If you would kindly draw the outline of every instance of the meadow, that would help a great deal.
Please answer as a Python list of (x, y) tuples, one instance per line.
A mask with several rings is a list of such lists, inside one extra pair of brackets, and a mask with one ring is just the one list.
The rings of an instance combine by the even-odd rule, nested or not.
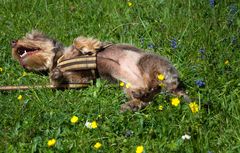
[(74, 38), (80, 35), (94, 37), (104, 41), (108, 41), (116, 43), (128, 43), (145, 50), (168, 58), (178, 70), (182, 81), (186, 87), (187, 92), (197, 105), (197, 111), (193, 113), (188, 104), (180, 97), (180, 104), (176, 106), (172, 105), (171, 100), (174, 96), (164, 92), (157, 95), (154, 99), (152, 104), (143, 109), (136, 112), (130, 112), (120, 113), (120, 105), (128, 101), (118, 84), (111, 84), (104, 80), (98, 79), (95, 84), (85, 89), (73, 90), (32, 89), (26, 91), (20, 90), (8, 92), (0, 90), (0, 151), (8, 153), (47, 152), (105, 152), (114, 153), (122, 152), (126, 153), (135, 152), (156, 153), (160, 152), (205, 153), (234, 153), (240, 152), (240, 38), (240, 3), (236, 0), (187, 0), (183, 1), (173, 0), (104, 0), (100, 1), (96, 0), (62, 0), (58, 1), (50, 0), (0, 0), (0, 85), (22, 85), (45, 84), (49, 83), (48, 76), (25, 71), (11, 56), (10, 40), (19, 39), (34, 28), (58, 40), (67, 46), (71, 44)]

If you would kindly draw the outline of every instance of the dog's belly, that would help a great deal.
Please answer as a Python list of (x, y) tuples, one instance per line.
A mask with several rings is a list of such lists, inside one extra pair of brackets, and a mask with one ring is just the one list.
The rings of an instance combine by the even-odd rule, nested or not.
[(144, 88), (147, 86), (144, 84), (144, 80), (141, 72), (138, 66), (139, 59), (142, 57), (142, 54), (137, 53), (139, 52), (134, 52), (130, 50), (125, 50), (126, 53), (124, 57), (119, 59), (121, 79), (120, 80), (126, 83), (130, 83), (132, 88)]
[(140, 70), (138, 66), (139, 59), (144, 55), (140, 52), (139, 52), (128, 50), (124, 50), (117, 48), (113, 48), (111, 49), (110, 47), (104, 51), (99, 53), (98, 56), (97, 61), (97, 65), (99, 73), (106, 76), (107, 75), (117, 80), (119, 80), (125, 83), (129, 83), (132, 89), (145, 88), (147, 87)]

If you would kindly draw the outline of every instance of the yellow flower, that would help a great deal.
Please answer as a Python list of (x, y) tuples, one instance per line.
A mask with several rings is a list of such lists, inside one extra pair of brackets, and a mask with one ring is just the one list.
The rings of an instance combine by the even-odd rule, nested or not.
[(103, 145), (99, 142), (97, 142), (94, 146), (95, 149), (98, 149)]
[(96, 121), (94, 121), (91, 123), (91, 127), (94, 129), (98, 127), (96, 126), (98, 126)]
[(165, 85), (163, 83), (160, 83), (159, 85), (162, 89)]
[(124, 82), (120, 82), (119, 84), (122, 88), (125, 84)]
[(226, 65), (230, 64), (229, 63), (229, 60), (227, 60), (223, 63)]
[(22, 98), (22, 95), (19, 95), (17, 98), (19, 101), (22, 100), (23, 96)]
[(133, 6), (133, 3), (129, 1), (128, 2), (128, 6), (131, 7)]
[(173, 98), (172, 97), (171, 102), (172, 105), (177, 107), (180, 103), (180, 100), (177, 98)]
[(26, 71), (25, 73), (24, 71), (22, 74), (23, 77), (27, 75)]
[(163, 81), (165, 78), (166, 77), (162, 74), (160, 74), (156, 77), (158, 77), (158, 80)]
[(126, 85), (126, 88), (130, 88), (131, 86), (130, 82), (129, 84), (128, 82)]
[(163, 110), (163, 106), (161, 105), (159, 105), (159, 110), (162, 111)]
[(3, 72), (3, 68), (0, 67), (0, 72)]
[(136, 151), (136, 153), (143, 153), (144, 149), (144, 147), (142, 146), (137, 146)]
[(72, 124), (74, 124), (78, 122), (78, 117), (76, 116), (72, 116), (71, 120), (70, 120)]
[(195, 113), (199, 111), (199, 107), (197, 103), (195, 102), (191, 102), (189, 105), (190, 108), (193, 113)]
[(48, 143), (48, 147), (51, 147), (55, 145), (56, 143), (56, 139), (52, 139), (48, 140), (48, 141), (47, 145)]

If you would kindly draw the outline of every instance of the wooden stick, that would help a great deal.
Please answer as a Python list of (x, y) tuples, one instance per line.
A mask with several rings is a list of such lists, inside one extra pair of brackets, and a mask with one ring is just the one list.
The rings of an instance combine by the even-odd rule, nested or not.
[(62, 89), (66, 88), (67, 89), (74, 89), (86, 87), (90, 85), (90, 84), (87, 83), (83, 84), (84, 83), (79, 84), (75, 83), (77, 84), (63, 84), (58, 86), (50, 85), (38, 85), (28, 86), (24, 85), (14, 86), (0, 86), (0, 91), (5, 91), (20, 90), (38, 89), (41, 89), (45, 88), (50, 89)]

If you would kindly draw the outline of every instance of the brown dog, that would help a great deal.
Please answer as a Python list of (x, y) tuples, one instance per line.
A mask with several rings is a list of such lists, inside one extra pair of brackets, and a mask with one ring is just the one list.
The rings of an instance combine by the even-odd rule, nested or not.
[(96, 55), (96, 68), (99, 76), (108, 80), (117, 82), (120, 81), (124, 84), (124, 90), (130, 99), (131, 100), (121, 106), (121, 111), (130, 110), (137, 110), (147, 105), (155, 95), (163, 89), (171, 92), (179, 96), (183, 96), (188, 101), (190, 100), (183, 90), (178, 88), (179, 82), (179, 77), (177, 71), (168, 60), (162, 57), (141, 51), (141, 50), (130, 45), (105, 43), (95, 39), (82, 37), (76, 38), (71, 46), (67, 47), (63, 47), (63, 45), (39, 32), (33, 31), (21, 39), (12, 42), (12, 54), (14, 58), (18, 60), (21, 65), (28, 70), (39, 71), (46, 70), (50, 72), (50, 77), (51, 83), (57, 86), (64, 82), (71, 83), (86, 83), (96, 78), (90, 69), (82, 70), (64, 70), (59, 67), (59, 63), (63, 61), (81, 56)]

